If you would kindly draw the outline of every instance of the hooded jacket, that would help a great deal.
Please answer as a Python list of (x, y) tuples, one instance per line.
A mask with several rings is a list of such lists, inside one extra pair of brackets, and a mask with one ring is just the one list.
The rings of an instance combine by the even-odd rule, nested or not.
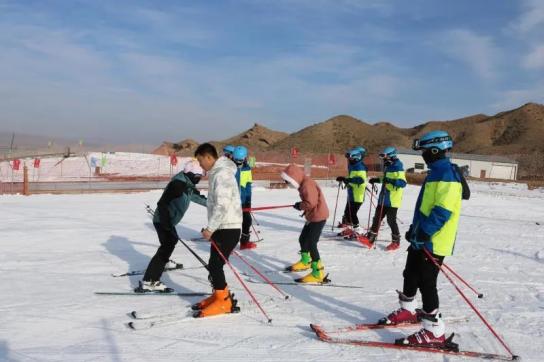
[(209, 180), (209, 185), (207, 205), (208, 222), (207, 229), (213, 233), (215, 231), (219, 229), (240, 229), (242, 225), (242, 212), (239, 188), (235, 177), (237, 170), (236, 164), (226, 157), (220, 157), (216, 162), (208, 174)]
[(191, 201), (206, 207), (206, 198), (199, 193), (192, 181), (188, 178), (184, 172), (178, 172), (171, 180), (165, 189), (161, 198), (157, 204), (157, 208), (154, 215), (153, 220), (154, 223), (159, 223), (164, 230), (171, 230), (180, 222), (188, 208)]
[(304, 215), (307, 221), (312, 222), (326, 221), (329, 215), (329, 211), (322, 191), (314, 180), (306, 176), (300, 168), (293, 164), (291, 164), (282, 172), (281, 177), (288, 182), (294, 187), (298, 189), (301, 200), (300, 209), (304, 211)]

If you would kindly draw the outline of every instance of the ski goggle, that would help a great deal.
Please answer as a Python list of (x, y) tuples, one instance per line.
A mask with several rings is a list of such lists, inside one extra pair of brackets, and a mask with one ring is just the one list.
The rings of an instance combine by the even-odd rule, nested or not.
[(426, 140), (415, 139), (413, 142), (412, 147), (413, 150), (418, 151), (427, 148), (431, 148), (429, 147), (425, 147), (427, 146), (444, 142), (452, 141), (452, 138), (448, 135), (449, 136), (445, 136), (437, 137)]

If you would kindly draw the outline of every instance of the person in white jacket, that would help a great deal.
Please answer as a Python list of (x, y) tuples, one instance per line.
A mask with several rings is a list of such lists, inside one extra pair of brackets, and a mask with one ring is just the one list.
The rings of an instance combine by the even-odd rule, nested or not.
[[(202, 231), (202, 235), (206, 239), (214, 242), (227, 260), (239, 241), (240, 240), (243, 217), (242, 212), (239, 189), (235, 176), (237, 168), (233, 161), (225, 157), (219, 157), (214, 146), (208, 143), (204, 143), (199, 146), (194, 154), (202, 168), (208, 172), (209, 181), (208, 198), (207, 204), (208, 224)], [(236, 303), (228, 289), (223, 269), (225, 262), (214, 246), (210, 244), (210, 252), (209, 265), (210, 279), (214, 292), (211, 296), (198, 303), (194, 307), (197, 311), (194, 317), (203, 317), (239, 311)]]

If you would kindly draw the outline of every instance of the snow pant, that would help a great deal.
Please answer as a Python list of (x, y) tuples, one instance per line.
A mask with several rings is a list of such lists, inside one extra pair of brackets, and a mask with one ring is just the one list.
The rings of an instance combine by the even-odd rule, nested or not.
[[(225, 264), (225, 262), (214, 246), (210, 244), (210, 256), (208, 265), (209, 271), (209, 279), (214, 290), (224, 290), (227, 285), (223, 268)], [(225, 258), (228, 260), (230, 255), (240, 240), (241, 230), (239, 229), (221, 229), (216, 231), (212, 234), (211, 238), (215, 243)]]
[[(242, 235), (241, 233), (240, 243), (245, 243), (249, 241), (250, 237), (250, 230), (252, 223), (252, 217), (250, 212), (243, 212)], [(242, 207), (251, 207), (245, 205)]]
[(326, 220), (318, 222), (307, 222), (303, 228), (300, 235), (299, 240), (300, 247), (301, 252), (309, 252), (313, 262), (320, 259), (320, 257), (317, 246), (320, 237), (325, 224)]
[(385, 216), (387, 216), (387, 222), (391, 229), (392, 235), (397, 236), (397, 240), (401, 241), (400, 240), (400, 233), (397, 222), (397, 214), (398, 208), (395, 208), (382, 205), (377, 205), (375, 212), (371, 229), (372, 232), (378, 233), (379, 228), (380, 224)]
[(143, 278), (144, 281), (159, 281), (162, 275), (165, 266), (168, 262), (178, 241), (178, 236), (175, 227), (171, 230), (167, 230), (162, 227), (160, 223), (153, 223), (159, 239), (160, 245), (157, 251), (150, 261)]
[(345, 207), (344, 214), (342, 218), (342, 223), (345, 223), (350, 224), (354, 227), (358, 227), (359, 225), (359, 220), (357, 214), (362, 204), (348, 199), (348, 200)]
[[(426, 313), (430, 313), (439, 308), (439, 300), (436, 286), (439, 269), (427, 256), (423, 250), (415, 250), (410, 246), (408, 249), (408, 254), (405, 268), (403, 272), (404, 279), (403, 294), (408, 297), (414, 297), (419, 289), (422, 295), (423, 309)], [(444, 257), (432, 254), (439, 265), (442, 265)]]

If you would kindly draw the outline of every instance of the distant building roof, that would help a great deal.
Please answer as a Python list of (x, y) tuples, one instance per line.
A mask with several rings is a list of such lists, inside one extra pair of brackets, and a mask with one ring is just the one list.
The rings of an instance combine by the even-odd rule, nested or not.
[[(510, 158), (502, 156), (488, 155), (471, 154), (461, 153), (455, 153), (451, 152), (447, 154), (453, 159), (470, 160), (491, 162), (498, 162), (503, 163), (518, 164), (518, 162)], [(398, 154), (421, 155), (421, 151), (415, 151), (410, 149), (398, 148)]]

